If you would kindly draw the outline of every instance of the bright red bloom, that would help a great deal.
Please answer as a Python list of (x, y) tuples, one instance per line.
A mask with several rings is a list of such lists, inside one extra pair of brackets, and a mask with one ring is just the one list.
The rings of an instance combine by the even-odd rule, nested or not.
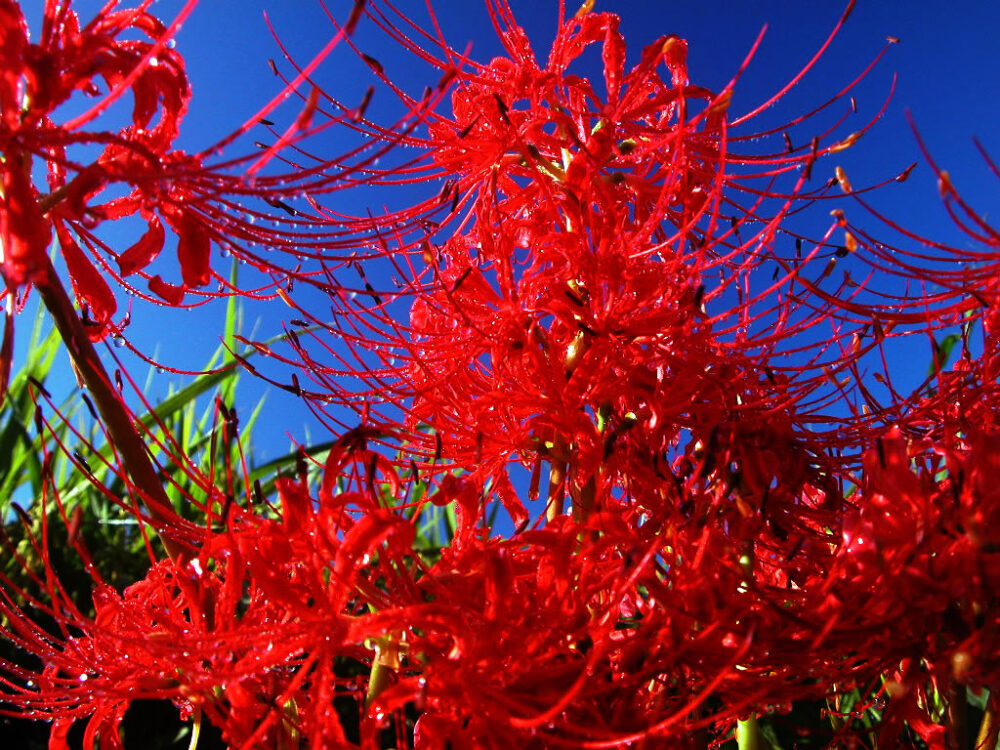
[[(27, 568), (27, 585), (2, 579), (6, 639), (38, 658), (1, 663), (3, 711), (54, 722), (50, 747), (64, 749), (69, 726), (86, 719), (86, 744), (118, 748), (118, 727), (132, 702), (145, 699), (171, 699), (186, 719), (202, 712), (234, 747), (270, 746), (301, 735), (316, 747), (345, 747), (364, 718), (365, 677), (373, 655), (371, 640), (385, 635), (386, 619), (381, 612), (392, 608), (393, 599), (414, 590), (405, 562), (413, 550), (413, 526), (397, 513), (379, 509), (367, 469), (372, 454), (346, 438), (333, 452), (318, 506), (306, 485), (287, 479), (276, 482), (283, 515), (277, 519), (262, 505), (257, 515), (235, 504), (227, 506), (225, 527), (203, 531), (186, 559), (155, 562), (144, 578), (119, 593), (94, 574), (93, 615), (77, 607), (57, 579), (45, 537), (30, 537), (32, 554), (25, 555), (4, 535), (5, 550)], [(217, 494), (210, 479), (188, 468), (191, 478)], [(73, 543), (84, 558), (88, 555), (78, 538)], [(20, 608), (27, 602), (34, 606), (34, 616)], [(40, 611), (48, 625), (39, 625), (35, 618)], [(36, 571), (27, 560), (42, 561)], [(187, 526), (189, 538), (198, 533)]]
[[(105, 336), (117, 307), (109, 279), (146, 297), (129, 276), (141, 276), (157, 300), (178, 306), (190, 290), (213, 296), (205, 287), (215, 278), (227, 292), (229, 284), (212, 271), (212, 247), (236, 255), (267, 272), (281, 265), (261, 257), (251, 248), (257, 244), (303, 253), (343, 231), (325, 227), (288, 204), (307, 191), (317, 195), (334, 188), (349, 167), (330, 168), (344, 158), (282, 173), (264, 169), (284, 148), (307, 135), (318, 102), (309, 100), (295, 122), (264, 154), (219, 160), (217, 154), (256, 123), (256, 117), (225, 139), (193, 155), (173, 148), (191, 98), (183, 57), (174, 47), (172, 35), (197, 2), (189, 0), (169, 27), (151, 14), (148, 1), (124, 10), (108, 3), (89, 23), (82, 24), (69, 1), (45, 0), (39, 41), (32, 43), (20, 6), (13, 0), (1, 0), (3, 61), (0, 65), (0, 146), (5, 207), (0, 222), (4, 248), (3, 270), (9, 289), (44, 280), (47, 247), (54, 228), (78, 302), (86, 307), (92, 337)], [(97, 228), (104, 222), (135, 216), (145, 223), (146, 229), (129, 248), (111, 248), (101, 238)], [(179, 280), (171, 282), (147, 270), (166, 245), (166, 229), (176, 235)], [(131, 117), (121, 127), (104, 124), (110, 104), (124, 96), (132, 97)], [(55, 120), (57, 108), (80, 96), (94, 98), (87, 110), (63, 123)], [(358, 11), (310, 64), (309, 70), (352, 30)], [(32, 179), (33, 160), (40, 160), (47, 168), (47, 194)], [(79, 149), (87, 145), (101, 147), (100, 155), (80, 164)], [(280, 96), (259, 112), (261, 119), (277, 106)], [(362, 165), (379, 155), (368, 154), (356, 160)], [(284, 93), (293, 93), (297, 81), (292, 81)]]
[[(799, 201), (807, 203), (822, 191), (805, 192), (805, 174), (816, 158), (845, 148), (859, 136), (780, 154), (739, 154), (734, 148), (745, 140), (730, 133), (745, 121), (728, 113), (733, 83), (717, 95), (688, 81), (685, 41), (665, 36), (646, 48), (634, 68), (626, 71), (624, 45), (615, 15), (584, 13), (561, 23), (546, 64), (541, 66), (505, 4), (493, 8), (507, 57), (455, 70), (456, 52), (446, 50), (435, 63), (448, 73), (454, 85), (451, 116), (439, 116), (429, 125), (428, 160), (451, 178), (440, 198), (462, 218), (440, 246), (427, 239), (411, 270), (396, 260), (394, 272), (410, 276), (398, 298), (412, 296), (408, 326), (394, 319), (399, 307), (371, 292), (361, 305), (338, 289), (336, 334), (347, 337), (352, 351), (333, 351), (330, 366), (301, 347), (289, 358), (317, 382), (316, 402), (358, 405), (390, 424), (404, 423), (426, 456), (444, 457), (494, 485), (517, 526), (529, 517), (505, 473), (512, 459), (537, 472), (542, 463), (552, 467), (549, 499), (558, 514), (565, 496), (593, 509), (623, 489), (631, 500), (668, 479), (670, 463), (682, 452), (692, 456), (707, 447), (743, 478), (746, 514), (768, 494), (774, 509), (795, 497), (831, 461), (829, 453), (847, 441), (823, 407), (833, 396), (821, 361), (829, 342), (797, 342), (802, 333), (840, 313), (836, 302), (792, 292), (797, 270), (769, 283), (759, 279), (766, 262), (783, 263), (790, 250), (778, 250), (782, 221)], [(601, 45), (604, 90), (572, 71), (578, 58), (589, 45)], [(804, 166), (783, 191), (774, 187), (776, 178)], [(827, 251), (828, 235), (813, 248), (805, 262)], [(816, 424), (828, 419), (833, 425), (826, 435), (816, 435)], [(855, 354), (837, 360), (846, 369)]]
[[(998, 540), (997, 321), (994, 233), (968, 210), (966, 227), (986, 241), (985, 268), (953, 273), (924, 311), (911, 291), (880, 296), (848, 278), (833, 292), (822, 285), (839, 259), (853, 254), (872, 271), (930, 283), (932, 271), (889, 256), (838, 210), (822, 238), (798, 258), (781, 222), (827, 190), (804, 188), (816, 159), (850, 146), (859, 135), (776, 154), (735, 154), (743, 118), (728, 113), (731, 85), (717, 95), (689, 83), (683, 41), (667, 36), (648, 48), (629, 72), (615, 15), (582, 12), (561, 24), (547, 63), (540, 66), (505, 3), (490, 5), (508, 55), (479, 66), (442, 47), (438, 60), (415, 47), (376, 6), (372, 18), (446, 73), (436, 92), (454, 83), (451, 115), (433, 115), (434, 92), (408, 105), (430, 123), (428, 138), (364, 122), (364, 103), (349, 118), (359, 131), (428, 149), (424, 161), (379, 170), (343, 165), (353, 184), (451, 177), (441, 195), (384, 218), (332, 220), (330, 249), (351, 251), (363, 230), (376, 230), (347, 262), (361, 277), (363, 306), (325, 265), (318, 274), (334, 300), (334, 324), (307, 334), (335, 363), (327, 367), (304, 346), (306, 323), (287, 333), (297, 361), (318, 386), (314, 402), (353, 406), (366, 420), (333, 442), (314, 487), (306, 458), (276, 483), (274, 504), (228, 499), (177, 455), (209, 499), (192, 503), (206, 517), (205, 529), (153, 518), (186, 545), (121, 594), (97, 580), (90, 617), (64, 597), (41, 539), (39, 593), (3, 580), (9, 639), (43, 659), (44, 666), (4, 663), (4, 700), (32, 716), (55, 718), (55, 747), (73, 721), (88, 717), (88, 736), (111, 747), (128, 702), (140, 697), (169, 698), (186, 711), (201, 710), (235, 746), (379, 747), (391, 740), (395, 747), (618, 747), (630, 743), (702, 748), (725, 742), (735, 721), (855, 688), (890, 700), (879, 736), (887, 747), (911, 731), (930, 744), (952, 741), (928, 696), (998, 688)], [(162, 247), (167, 226), (177, 234), (182, 286), (151, 277), (150, 289), (172, 302), (211, 279), (211, 243), (254, 236), (207, 195), (210, 184), (236, 188), (193, 156), (175, 152), (134, 128), (109, 141), (99, 162), (60, 184), (66, 195), (44, 213), (25, 173), (6, 172), (21, 267), (26, 282), (51, 220), (81, 300), (102, 311), (114, 304), (75, 238), (88, 238), (85, 222), (140, 213), (148, 230), (132, 248), (114, 256), (122, 276), (143, 272)], [(946, 373), (936, 342), (933, 373), (918, 391), (880, 406), (860, 380), (866, 353), (880, 354), (893, 325), (932, 334), (965, 314), (985, 326), (984, 353), (975, 359), (964, 327), (962, 365)], [(604, 90), (571, 72), (584, 48), (600, 44)], [(372, 285), (361, 260), (391, 263), (399, 289), (388, 294)], [(507, 508), (515, 533), (498, 538), (485, 519), (498, 504)], [(98, 204), (99, 193), (109, 178), (129, 182), (128, 196)], [(149, 101), (137, 90), (135, 122), (150, 123)], [(307, 127), (320, 95), (315, 92), (293, 129)], [(56, 624), (39, 626), (21, 602), (40, 608)], [(546, 498), (545, 524), (521, 499)], [(427, 224), (434, 215), (452, 217), (456, 227)], [(825, 264), (818, 281), (806, 274), (817, 258)], [(832, 183), (855, 195), (839, 169)], [(832, 743), (855, 732), (847, 721)]]
[[(83, 220), (92, 228), (99, 218), (88, 204), (109, 184), (118, 181), (130, 182), (130, 164), (119, 170), (117, 153), (150, 165), (167, 153), (177, 135), (190, 95), (182, 58), (169, 44), (170, 30), (142, 8), (131, 10), (103, 9), (89, 24), (82, 26), (69, 4), (47, 0), (43, 13), (43, 25), (38, 43), (32, 43), (18, 5), (12, 0), (3, 0), (0, 7), (4, 30), (3, 111), (0, 145), (5, 155), (5, 191), (11, 216), (5, 223), (4, 238), (11, 248), (3, 261), (8, 283), (15, 286), (34, 281), (54, 222), (79, 300), (88, 304), (96, 321), (104, 325), (116, 309), (108, 286), (79, 249), (74, 234), (81, 234)], [(130, 125), (118, 133), (82, 131), (83, 126), (127, 89), (135, 99)], [(77, 92), (98, 97), (100, 80), (110, 91), (86, 113), (64, 124), (56, 124), (49, 116)], [(48, 164), (50, 196), (39, 195), (30, 181), (31, 157), (40, 155)], [(72, 161), (73, 147), (85, 143), (105, 144), (104, 154), (92, 165), (83, 168)], [(136, 31), (149, 41), (123, 39)]]

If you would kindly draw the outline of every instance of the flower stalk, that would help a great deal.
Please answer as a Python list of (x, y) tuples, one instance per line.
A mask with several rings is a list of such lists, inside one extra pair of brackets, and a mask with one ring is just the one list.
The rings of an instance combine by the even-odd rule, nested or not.
[(764, 746), (760, 732), (757, 716), (752, 714), (749, 718), (737, 721), (736, 732), (736, 739), (739, 750), (763, 750)]
[(365, 700), (365, 707), (369, 709), (378, 698), (392, 683), (400, 668), (401, 644), (394, 636), (383, 636), (372, 640), (372, 645), (374, 652)]
[(86, 387), (107, 429), (110, 441), (115, 448), (139, 498), (157, 529), (159, 538), (168, 556), (177, 563), (183, 562), (186, 554), (186, 547), (169, 536), (169, 523), (176, 515), (167, 496), (161, 475), (154, 466), (145, 443), (137, 429), (132, 415), (115, 388), (94, 347), (80, 318), (48, 257), (43, 256), (36, 282), (36, 287), (62, 338), (82, 385)]
[(998, 731), (996, 723), (996, 713), (995, 704), (991, 697), (987, 705), (979, 727), (976, 739), (975, 750), (990, 750), (995, 744), (997, 740)]
[(968, 705), (966, 697), (966, 685), (954, 682), (948, 687), (945, 723), (946, 728), (945, 735), (945, 744), (946, 750), (962, 750), (967, 747), (969, 730), (968, 723)]

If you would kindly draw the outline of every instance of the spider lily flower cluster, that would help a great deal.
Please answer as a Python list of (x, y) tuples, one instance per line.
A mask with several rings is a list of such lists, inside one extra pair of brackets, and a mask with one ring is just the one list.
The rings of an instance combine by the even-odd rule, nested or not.
[[(339, 229), (326, 217), (321, 225), (287, 204), (293, 197), (331, 191), (330, 161), (318, 161), (307, 168), (267, 169), (279, 149), (306, 141), (319, 106), (318, 95), (306, 98), (295, 122), (281, 135), (266, 118), (284, 96), (279, 96), (229, 136), (192, 154), (174, 147), (192, 94), (183, 60), (171, 36), (197, 4), (191, 0), (168, 26), (151, 14), (149, 1), (127, 9), (112, 1), (85, 25), (68, 2), (45, 0), (40, 38), (33, 43), (24, 16), (15, 0), (0, 2), (4, 63), (0, 101), (3, 108), (0, 143), (3, 153), (3, 276), (11, 295), (28, 284), (44, 287), (50, 274), (47, 250), (53, 235), (93, 339), (122, 334), (127, 321), (113, 321), (118, 306), (111, 285), (118, 284), (134, 295), (172, 306), (183, 305), (188, 292), (203, 298), (222, 293), (273, 295), (278, 280), (265, 281), (263, 290), (229, 288), (228, 279), (212, 270), (212, 247), (286, 281), (282, 266), (259, 256), (259, 246), (307, 255), (317, 243), (328, 249)], [(259, 153), (223, 159), (218, 155), (253, 127), (270, 127), (276, 142)], [(111, 248), (98, 232), (102, 224), (137, 216), (145, 230), (125, 249)], [(153, 272), (154, 262), (166, 246), (169, 232), (176, 236), (177, 268)], [(351, 31), (358, 13), (300, 73), (303, 78)], [(123, 96), (132, 99), (131, 119), (117, 124), (108, 110)], [(358, 159), (338, 158), (338, 171), (357, 169), (378, 156), (377, 152)], [(45, 171), (44, 189), (37, 184), (32, 170), (43, 164)], [(326, 253), (326, 263), (335, 264), (334, 255)], [(214, 280), (220, 290), (206, 288)]]
[[(420, 30), (388, 3), (360, 4), (334, 40), (349, 45), (356, 22), (371, 22), (441, 72), (440, 82), (417, 99), (398, 91), (372, 57), (358, 53), (403, 101), (408, 114), (392, 127), (378, 127), (364, 113), (313, 89), (293, 126), (258, 160), (233, 159), (218, 170), (171, 148), (189, 99), (182, 58), (147, 8), (103, 12), (82, 28), (67, 3), (47, 2), (42, 42), (30, 46), (17, 3), (0, 1), (4, 48), (19, 53), (3, 72), (4, 272), (9, 291), (58, 283), (45, 252), (54, 233), (79, 302), (98, 331), (113, 330), (114, 299), (106, 280), (144, 272), (164, 244), (164, 223), (176, 233), (181, 285), (148, 278), (151, 292), (173, 305), (211, 280), (210, 248), (265, 240), (303, 256), (294, 270), (250, 256), (281, 281), (280, 299), (295, 308), (283, 348), (253, 344), (283, 375), (269, 378), (302, 397), (339, 435), (324, 455), (302, 454), (294, 472), (276, 479), (269, 497), (238, 464), (223, 479), (200, 475), (176, 443), (157, 445), (197, 488), (181, 512), (161, 499), (166, 473), (123, 450), (119, 472), (129, 493), (96, 488), (157, 531), (169, 555), (154, 552), (146, 576), (120, 591), (105, 581), (51, 473), (46, 475), (40, 527), (24, 514), (3, 539), (27, 575), (2, 578), (4, 635), (19, 651), (1, 662), (3, 711), (53, 722), (50, 747), (67, 747), (71, 727), (85, 723), (84, 746), (119, 747), (124, 714), (137, 699), (172, 700), (186, 720), (212, 723), (231, 747), (710, 747), (733, 737), (755, 747), (765, 720), (828, 704), (821, 744), (962, 746), (970, 732), (965, 691), (984, 696), (982, 747), (996, 744), (997, 617), (1000, 433), (997, 426), (998, 236), (939, 174), (943, 198), (957, 223), (982, 248), (974, 254), (939, 245), (934, 256), (878, 242), (838, 206), (809, 239), (790, 228), (789, 216), (835, 196), (869, 207), (831, 157), (853, 145), (872, 124), (801, 139), (805, 116), (769, 132), (778, 148), (754, 149), (753, 116), (730, 113), (734, 81), (717, 93), (690, 81), (685, 40), (666, 35), (645, 48), (630, 68), (617, 16), (585, 8), (561, 21), (544, 65), (504, 2), (488, 3), (506, 54), (481, 65)], [(134, 98), (133, 122), (117, 134), (83, 132), (89, 114), (57, 127), (48, 117), (55, 104), (97, 77)], [(356, 184), (444, 182), (429, 198), (397, 213), (350, 219), (322, 205), (322, 194)], [(928, 380), (908, 396), (892, 386), (886, 342), (956, 329), (961, 360), (948, 371), (938, 346)], [(284, 153), (312, 131), (314, 118), (372, 135), (366, 148), (304, 170)], [(58, 524), (94, 579), (90, 602), (75, 601), (50, 559), (51, 523)], [(138, 213), (146, 234), (120, 253), (96, 240), (96, 224)], [(288, 222), (263, 231), (245, 222), (238, 206), (252, 196), (286, 212)], [(111, 442), (132, 440), (118, 393), (104, 393)], [(417, 161), (379, 168), (374, 159), (402, 143), (424, 149)], [(880, 361), (891, 400), (879, 403), (861, 373)], [(75, 164), (65, 150), (80, 140), (103, 146), (93, 165)], [(587, 48), (599, 49), (603, 80), (596, 83), (576, 71)], [(49, 164), (49, 193), (38, 191), (29, 168), (34, 157)], [(236, 412), (219, 403), (219, 431), (235, 441)], [(831, 287), (836, 262), (849, 256), (854, 275)], [(127, 184), (125, 196), (97, 202), (111, 181)], [(317, 288), (330, 294), (322, 313), (309, 305)], [(265, 164), (276, 159), (292, 171), (267, 178)], [(87, 330), (61, 327), (71, 350)], [(299, 297), (285, 279), (310, 282), (310, 294)], [(810, 180), (826, 164), (834, 176), (817, 187)], [(149, 41), (120, 41), (124, 29), (140, 30)], [(365, 286), (351, 291), (339, 263)], [(384, 267), (396, 284), (379, 289)]]

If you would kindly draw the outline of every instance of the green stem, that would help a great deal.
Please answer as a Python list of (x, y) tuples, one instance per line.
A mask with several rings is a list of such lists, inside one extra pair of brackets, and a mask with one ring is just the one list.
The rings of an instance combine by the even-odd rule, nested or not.
[(391, 682), (391, 678), (399, 668), (400, 655), (398, 642), (390, 636), (385, 638), (381, 638), (374, 644), (375, 654), (372, 664), (365, 704), (367, 709), (372, 703)]
[(546, 520), (552, 522), (563, 513), (567, 464), (565, 460), (565, 445), (561, 439), (558, 439), (550, 450), (549, 458), (550, 464), (548, 498), (548, 503), (546, 507)]
[(197, 750), (198, 740), (199, 742), (202, 719), (202, 711), (200, 706), (195, 705), (193, 714), (191, 735), (188, 750)]
[(763, 744), (756, 715), (751, 715), (748, 719), (738, 721), (736, 729), (736, 739), (739, 750), (761, 750)]
[[(112, 384), (69, 297), (48, 257), (44, 255), (44, 263), (39, 275), (42, 281), (36, 282), (42, 300), (52, 317), (72, 360), (81, 381), (87, 388), (126, 471), (133, 482), (151, 519), (165, 526), (175, 514), (164, 489), (162, 480), (148, 455), (146, 446), (135, 426), (132, 416)], [(160, 534), (161, 542), (170, 558), (179, 562), (184, 556), (184, 547)]]

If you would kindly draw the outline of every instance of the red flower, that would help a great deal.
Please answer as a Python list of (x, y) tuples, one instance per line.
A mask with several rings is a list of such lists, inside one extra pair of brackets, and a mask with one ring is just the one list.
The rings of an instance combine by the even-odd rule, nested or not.
[[(76, 240), (90, 200), (112, 182), (129, 178), (108, 168), (110, 154), (127, 152), (150, 163), (167, 153), (176, 135), (190, 95), (181, 56), (168, 45), (169, 30), (145, 10), (103, 10), (83, 28), (68, 3), (46, 0), (39, 42), (33, 44), (17, 3), (5, 0), (0, 5), (4, 31), (3, 89), (1, 94), (4, 116), (0, 139), (5, 155), (5, 194), (14, 210), (4, 230), (5, 242), (13, 245), (4, 262), (8, 283), (16, 286), (31, 281), (44, 256), (52, 221), (56, 225), (79, 300), (88, 303), (98, 323), (106, 323), (115, 309), (109, 289), (82, 254)], [(127, 90), (134, 98), (131, 125), (119, 133), (82, 131), (81, 127)], [(49, 115), (78, 91), (96, 97), (99, 91), (98, 79), (103, 81), (110, 91), (85, 114), (59, 126)], [(80, 143), (106, 144), (105, 153), (96, 164), (82, 169), (71, 161), (71, 148)], [(50, 196), (39, 196), (30, 180), (31, 159), (41, 155), (49, 167)], [(132, 31), (146, 37), (148, 41), (122, 39)]]
[[(307, 101), (303, 112), (264, 157), (246, 156), (210, 163), (212, 157), (257, 122), (256, 117), (227, 138), (193, 155), (172, 149), (191, 97), (183, 59), (171, 36), (196, 3), (189, 0), (169, 27), (154, 17), (145, 3), (134, 9), (103, 8), (83, 26), (69, 1), (45, 0), (38, 42), (32, 42), (20, 6), (13, 0), (1, 0), (3, 61), (0, 65), (0, 143), (5, 207), (0, 228), (4, 246), (3, 269), (9, 288), (45, 281), (47, 247), (54, 228), (79, 304), (87, 306), (93, 338), (106, 335), (117, 307), (108, 278), (137, 293), (129, 276), (140, 274), (158, 300), (181, 305), (186, 291), (204, 289), (214, 278), (210, 259), (213, 245), (270, 272), (277, 265), (252, 251), (254, 244), (305, 251), (331, 234), (286, 203), (309, 191), (315, 194), (334, 189), (340, 176), (326, 171), (339, 158), (307, 170), (292, 166), (288, 173), (267, 173), (263, 167), (283, 149), (309, 131), (317, 100)], [(99, 224), (138, 215), (146, 224), (146, 231), (127, 249), (111, 248), (98, 235)], [(146, 271), (165, 246), (165, 225), (176, 235), (180, 284)], [(132, 100), (131, 118), (121, 128), (105, 124), (111, 103), (128, 94)], [(84, 112), (62, 123), (54, 119), (59, 107), (79, 95), (96, 98)], [(37, 158), (47, 166), (48, 194), (32, 183), (32, 161)], [(357, 20), (356, 14), (306, 69), (310, 69), (350, 32)], [(79, 163), (78, 150), (81, 145), (99, 146), (102, 153), (90, 163)], [(281, 219), (255, 207), (258, 201), (281, 210)], [(257, 115), (262, 118), (277, 106), (280, 96)], [(357, 158), (361, 165), (379, 157), (376, 153)]]
[[(719, 463), (718, 482), (741, 475), (740, 514), (753, 514), (767, 496), (772, 520), (779, 518), (807, 482), (817, 486), (832, 449), (849, 441), (823, 408), (832, 391), (818, 354), (829, 342), (803, 341), (797, 366), (778, 354), (799, 348), (799, 335), (837, 314), (837, 301), (790, 292), (796, 282), (792, 270), (783, 281), (757, 282), (765, 261), (783, 262), (776, 246), (784, 216), (816, 194), (804, 192), (805, 170), (795, 172), (785, 190), (774, 180), (858, 139), (764, 156), (736, 153), (732, 130), (744, 123), (728, 117), (732, 84), (717, 94), (688, 81), (685, 41), (667, 36), (646, 48), (634, 68), (626, 71), (624, 44), (614, 15), (583, 13), (560, 25), (546, 64), (538, 63), (525, 34), (505, 11), (495, 11), (507, 57), (455, 70), (456, 54), (435, 59), (454, 85), (451, 116), (437, 116), (429, 126), (428, 160), (450, 177), (440, 197), (462, 220), (439, 246), (427, 239), (412, 270), (393, 260), (404, 290), (386, 303), (369, 284), (371, 307), (336, 289), (337, 336), (347, 336), (351, 351), (332, 351), (330, 364), (301, 344), (289, 358), (318, 383), (315, 399), (370, 410), (390, 426), (403, 421), (425, 457), (443, 458), (472, 472), (475, 481), (492, 482), (518, 528), (529, 515), (511, 488), (507, 465), (515, 460), (536, 473), (550, 467), (550, 508), (558, 515), (567, 496), (578, 510), (640, 497), (648, 511), (652, 487), (674, 482), (667, 467), (680, 453), (694, 454), (706, 445)], [(573, 72), (578, 57), (593, 43), (601, 47), (604, 88)], [(394, 319), (401, 298), (413, 297), (408, 325)], [(831, 422), (828, 433), (817, 437), (817, 423)], [(846, 369), (856, 353), (837, 360)]]
[[(223, 500), (180, 454), (173, 457), (206, 493), (204, 528), (149, 514), (186, 546), (121, 594), (96, 580), (93, 616), (80, 611), (60, 587), (43, 537), (29, 544), (42, 566), (31, 589), (2, 580), (7, 638), (43, 661), (2, 664), (6, 703), (30, 716), (55, 718), (52, 746), (64, 744), (70, 723), (88, 717), (88, 740), (114, 746), (123, 712), (136, 697), (166, 698), (209, 717), (232, 745), (382, 746), (391, 733), (396, 747), (698, 746), (724, 743), (734, 721), (852, 688), (890, 698), (880, 739), (897, 744), (905, 725), (931, 744), (951, 740), (930, 697), (996, 688), (1000, 588), (995, 266), (953, 274), (923, 312), (916, 295), (882, 299), (846, 279), (835, 294), (821, 284), (838, 258), (855, 253), (874, 271), (930, 282), (932, 271), (888, 256), (839, 212), (804, 260), (783, 249), (782, 220), (824, 192), (803, 187), (816, 158), (850, 146), (858, 138), (770, 155), (735, 154), (734, 130), (753, 115), (729, 117), (730, 85), (717, 95), (689, 83), (682, 39), (663, 37), (628, 72), (616, 16), (583, 11), (561, 25), (544, 67), (503, 4), (491, 5), (508, 56), (479, 66), (444, 48), (435, 61), (374, 8), (372, 18), (446, 73), (437, 90), (409, 106), (431, 125), (423, 140), (405, 123), (381, 130), (345, 106), (353, 125), (390, 147), (400, 142), (428, 148), (425, 162), (379, 171), (357, 152), (335, 177), (307, 169), (293, 184), (411, 182), (447, 172), (452, 180), (440, 196), (383, 218), (332, 220), (315, 241), (342, 250), (356, 247), (359, 231), (378, 230), (348, 261), (365, 287), (362, 307), (325, 264), (316, 276), (333, 296), (338, 345), (297, 321), (288, 336), (296, 362), (317, 385), (316, 403), (354, 406), (366, 419), (331, 444), (316, 488), (303, 454), (294, 478), (278, 477), (273, 502)], [(114, 311), (111, 290), (85, 254), (103, 248), (87, 224), (139, 213), (148, 228), (131, 249), (108, 255), (122, 275), (147, 274), (151, 290), (172, 303), (211, 280), (211, 244), (258, 238), (224, 195), (276, 198), (292, 188), (263, 176), (251, 186), (170, 147), (185, 100), (180, 62), (144, 77), (165, 30), (144, 20), (136, 25), (152, 42), (115, 41), (135, 18), (104, 11), (92, 27), (60, 26), (65, 43), (38, 47), (49, 54), (96, 44), (96, 69), (71, 56), (34, 101), (60, 101), (66, 82), (102, 75), (114, 89), (136, 86), (133, 124), (119, 135), (84, 136), (105, 145), (96, 163), (78, 169), (61, 150), (87, 118), (51, 129), (43, 113), (3, 122), (13, 158), (4, 162), (6, 274), (17, 283), (45, 283), (41, 250), (54, 227), (79, 299), (103, 322)], [(962, 330), (963, 363), (949, 373), (937, 342), (932, 376), (914, 393), (881, 407), (859, 379), (866, 352), (879, 353), (892, 325), (934, 333), (961, 315), (985, 325), (984, 354), (973, 361), (969, 325)], [(180, 286), (148, 273), (169, 227), (178, 236)], [(255, 180), (280, 147), (310, 127), (321, 97), (315, 91), (295, 125), (249, 169)], [(590, 44), (601, 45), (604, 90), (571, 71)], [(401, 290), (386, 294), (370, 283), (362, 259), (391, 263)], [(54, 162), (51, 195), (39, 197), (30, 181), (30, 153)], [(12, 65), (0, 97), (45, 78)], [(486, 520), (498, 504), (510, 515), (515, 533), (502, 539)], [(451, 116), (433, 114), (434, 98), (454, 82)], [(964, 228), (990, 243), (994, 233), (969, 210)], [(34, 60), (23, 35), (0, 37), (3, 46)], [(111, 181), (129, 185), (126, 196), (99, 203)], [(549, 507), (534, 520), (525, 503), (544, 494)], [(825, 254), (820, 280), (807, 279), (808, 262)], [(333, 361), (322, 363), (301, 341), (308, 338)], [(454, 218), (456, 226), (425, 224), (434, 215)], [(942, 176), (945, 199), (964, 210)], [(815, 340), (819, 324), (831, 326), (829, 340)], [(52, 619), (43, 628), (26, 606)], [(854, 193), (841, 169), (834, 181)], [(411, 301), (407, 323), (393, 319)]]

